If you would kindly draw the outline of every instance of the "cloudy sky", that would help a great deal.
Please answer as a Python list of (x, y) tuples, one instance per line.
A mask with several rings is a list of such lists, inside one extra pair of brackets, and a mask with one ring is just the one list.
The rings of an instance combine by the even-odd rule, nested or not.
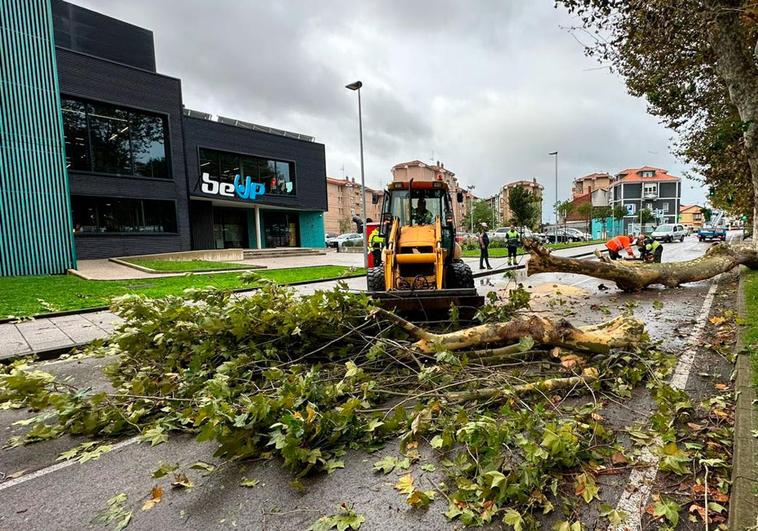
[[(478, 196), (492, 195), (506, 181), (536, 177), (545, 187), (547, 204), (552, 205), (555, 195), (553, 158), (547, 152), (559, 150), (559, 198), (569, 197), (572, 178), (596, 171), (613, 171), (647, 164), (662, 167), (679, 176), (687, 168), (669, 152), (671, 133), (645, 112), (645, 102), (628, 95), (621, 79), (584, 55), (582, 46), (566, 28), (577, 24), (563, 9), (555, 9), (551, 0), (411, 0), (284, 0), (276, 1), (252, 0), (72, 0), (78, 4), (150, 29), (154, 31), (158, 72), (181, 78), (186, 107), (312, 135), (326, 145), (327, 171), (331, 177), (360, 177), (356, 95), (343, 86), (360, 78), (362, 88), (367, 186), (385, 185), (394, 163), (409, 160), (441, 161), (458, 176), (462, 185), (474, 184)], [(703, 189), (697, 182), (684, 181), (682, 202), (703, 202)]]

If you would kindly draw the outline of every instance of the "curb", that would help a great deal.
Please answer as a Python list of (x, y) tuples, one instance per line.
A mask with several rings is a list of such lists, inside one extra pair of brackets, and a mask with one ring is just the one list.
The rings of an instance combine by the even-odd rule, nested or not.
[[(732, 488), (729, 509), (729, 529), (740, 530), (755, 529), (758, 523), (758, 440), (752, 434), (752, 430), (758, 428), (758, 416), (754, 405), (756, 391), (752, 384), (751, 374), (752, 370), (750, 356), (744, 346), (741, 328), (738, 332), (736, 347), (737, 357), (735, 367), (736, 376), (735, 387), (736, 402), (735, 407), (734, 448), (732, 468)], [(740, 317), (745, 318), (744, 274), (747, 268), (741, 266), (738, 289), (737, 310)]]

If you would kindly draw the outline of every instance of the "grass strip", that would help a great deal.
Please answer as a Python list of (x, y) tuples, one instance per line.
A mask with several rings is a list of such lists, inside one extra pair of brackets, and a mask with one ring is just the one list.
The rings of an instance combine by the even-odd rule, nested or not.
[[(84, 309), (108, 305), (112, 298), (129, 293), (143, 294), (152, 297), (181, 294), (187, 288), (214, 287), (224, 289), (255, 287), (255, 284), (246, 284), (240, 281), (240, 272), (197, 275), (189, 273), (181, 276), (111, 281), (93, 281), (70, 275), (15, 277), (0, 277), (0, 316), (4, 318), (36, 315), (40, 313)], [(317, 266), (255, 271), (261, 277), (283, 284), (331, 279), (366, 272), (362, 270), (344, 266), (325, 265)]]
[(743, 334), (743, 344), (749, 350), (751, 358), (751, 364), (753, 368), (753, 383), (758, 388), (758, 271), (749, 270), (744, 272), (745, 277), (743, 282), (744, 290), (745, 312)]
[[(591, 240), (593, 241), (581, 242), (570, 242), (544, 245), (545, 247), (556, 250), (568, 248), (578, 247), (602, 243), (606, 240)], [(503, 247), (496, 247), (498, 248), (489, 247), (489, 257), (503, 257), (507, 256), (507, 248)], [(479, 249), (463, 250), (463, 257), (478, 257), (480, 253)], [(520, 255), (529, 254), (520, 246), (516, 252)]]
[(235, 263), (204, 260), (170, 260), (152, 259), (135, 258), (131, 259), (122, 259), (126, 262), (161, 272), (196, 272), (218, 270), (253, 269), (254, 266)]

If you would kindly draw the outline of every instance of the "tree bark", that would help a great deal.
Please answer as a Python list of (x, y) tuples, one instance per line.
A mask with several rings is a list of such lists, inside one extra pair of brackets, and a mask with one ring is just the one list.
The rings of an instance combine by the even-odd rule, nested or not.
[(645, 339), (644, 324), (635, 318), (622, 316), (601, 324), (582, 327), (576, 327), (564, 320), (553, 320), (537, 315), (518, 316), (508, 322), (484, 324), (449, 333), (437, 334), (412, 324), (390, 312), (381, 309), (377, 311), (392, 320), (417, 339), (414, 345), (419, 351), (428, 354), (443, 351), (458, 351), (485, 345), (499, 345), (517, 343), (521, 338), (531, 337), (536, 344), (564, 347), (571, 350), (605, 354), (614, 349), (625, 349), (634, 348)]
[(664, 263), (648, 263), (618, 260), (613, 262), (600, 262), (555, 256), (536, 242), (525, 242), (525, 246), (530, 252), (531, 256), (526, 267), (528, 276), (546, 272), (560, 272), (581, 274), (615, 282), (618, 287), (625, 291), (638, 291), (650, 285), (659, 284), (669, 287), (677, 287), (682, 284), (707, 279), (728, 271), (741, 264), (758, 270), (758, 252), (755, 248), (743, 245), (733, 246), (726, 244), (716, 244), (709, 248), (703, 256), (689, 261)]
[(736, 108), (744, 125), (744, 142), (752, 179), (754, 200), (753, 217), (753, 245), (758, 249), (758, 63), (754, 54), (758, 52), (758, 42), (754, 50), (746, 38), (745, 29), (741, 20), (743, 3), (735, 0), (706, 0), (706, 4), (710, 9), (712, 16), (707, 33), (708, 40), (716, 58), (716, 69), (726, 84), (730, 99)]

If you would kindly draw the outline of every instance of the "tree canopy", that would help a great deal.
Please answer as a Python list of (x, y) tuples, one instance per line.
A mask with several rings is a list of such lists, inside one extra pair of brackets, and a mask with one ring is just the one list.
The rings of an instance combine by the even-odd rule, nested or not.
[(678, 133), (677, 153), (691, 164), (708, 186), (713, 204), (735, 212), (752, 214), (756, 204), (755, 198), (758, 192), (758, 4), (753, 0), (555, 0), (581, 19), (583, 27), (595, 39), (587, 45), (587, 53), (609, 64), (623, 76), (631, 95), (645, 97), (648, 103), (648, 111)]
[(510, 190), (508, 199), (509, 201), (509, 206), (512, 216), (508, 221), (519, 227), (526, 227), (533, 229), (538, 222), (541, 214), (540, 203), (540, 199), (534, 194), (522, 186), (516, 186)]

